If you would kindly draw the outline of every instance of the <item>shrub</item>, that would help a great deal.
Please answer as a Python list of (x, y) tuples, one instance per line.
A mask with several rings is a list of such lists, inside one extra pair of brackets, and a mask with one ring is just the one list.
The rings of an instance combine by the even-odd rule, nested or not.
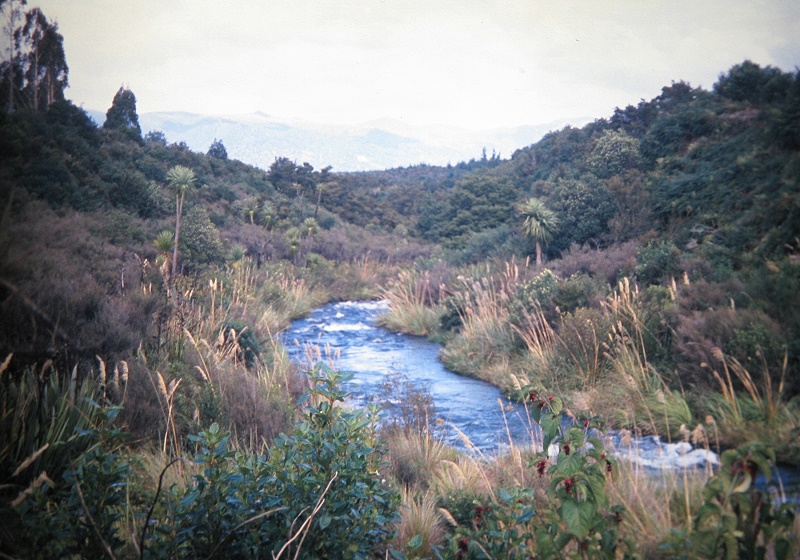
[[(593, 558), (604, 559), (631, 558), (635, 551), (633, 543), (621, 537), (619, 530), (624, 518), (624, 508), (611, 504), (606, 489), (607, 479), (617, 471), (616, 462), (605, 450), (602, 442), (590, 429), (603, 426), (599, 418), (579, 417), (579, 424), (564, 429), (561, 416), (562, 404), (558, 397), (541, 395), (525, 386), (516, 395), (530, 404), (531, 415), (541, 428), (543, 436), (541, 451), (532, 458), (529, 467), (536, 470), (540, 476), (549, 475), (547, 499), (541, 506), (534, 501), (534, 491), (529, 488), (500, 488), (496, 500), (475, 501), (471, 523), (457, 526), (443, 557), (461, 560), (468, 558), (523, 558), (533, 556), (537, 558)], [(559, 452), (554, 461), (547, 455), (551, 443), (559, 446)]]
[(670, 241), (653, 241), (645, 246), (640, 248), (637, 253), (637, 258), (636, 275), (639, 282), (645, 286), (657, 283), (663, 278), (667, 278), (677, 275), (679, 271), (678, 266), (679, 265), (680, 253), (677, 248)]
[(708, 481), (703, 494), (704, 502), (695, 515), (690, 528), (674, 532), (664, 543), (662, 549), (676, 557), (705, 559), (728, 558), (760, 558), (773, 557), (779, 560), (794, 558), (800, 549), (800, 540), (794, 530), (797, 505), (790, 502), (776, 504), (765, 490), (755, 488), (753, 484), (757, 475), (763, 473), (768, 484), (771, 478), (771, 471), (776, 459), (772, 451), (756, 443), (727, 450), (722, 454), (719, 473)]
[(26, 557), (74, 557), (100, 558), (115, 550), (120, 551), (125, 544), (120, 529), (126, 498), (125, 490), (130, 467), (117, 452), (122, 433), (111, 425), (120, 409), (116, 407), (103, 407), (93, 402), (92, 406), (96, 412), (97, 423), (85, 430), (78, 430), (73, 437), (84, 441), (89, 448), (78, 456), (73, 467), (63, 473), (63, 479), (51, 480), (44, 471), (38, 482), (27, 489), (24, 500), (19, 500), (15, 507), (24, 531), (18, 538)]
[(292, 434), (278, 436), (265, 457), (235, 451), (228, 449), (228, 435), (215, 425), (191, 438), (198, 446), (196, 462), (202, 469), (191, 487), (184, 489), (174, 487), (170, 493), (167, 512), (175, 512), (154, 528), (148, 548), (158, 557), (183, 558), (207, 557), (250, 558), (270, 552), (276, 557), (303, 554), (303, 558), (365, 558), (392, 535), (391, 523), (395, 520), (399, 496), (380, 480), (379, 471), (384, 450), (375, 433), (375, 418), (361, 412), (350, 412), (340, 407), (345, 395), (338, 386), (348, 378), (319, 365), (310, 374), (312, 385), (304, 421), (298, 424)]

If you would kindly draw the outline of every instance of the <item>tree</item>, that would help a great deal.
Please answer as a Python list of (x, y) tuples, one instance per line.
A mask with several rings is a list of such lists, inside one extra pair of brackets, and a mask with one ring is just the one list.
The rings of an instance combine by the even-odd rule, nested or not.
[(605, 179), (635, 168), (638, 164), (639, 156), (639, 141), (624, 132), (606, 131), (597, 141), (594, 148), (587, 161), (589, 169), (599, 178)]
[(767, 66), (763, 68), (749, 60), (746, 60), (740, 64), (735, 65), (725, 74), (720, 75), (718, 81), (713, 86), (715, 93), (735, 101), (746, 101), (752, 103), (769, 103), (783, 100), (791, 86), (792, 74), (784, 73), (778, 68)]
[(184, 256), (182, 267), (186, 266), (190, 269), (208, 265), (220, 265), (225, 262), (226, 252), (218, 230), (211, 221), (208, 213), (202, 205), (194, 204), (187, 209), (182, 230), (182, 247)]
[(536, 198), (529, 198), (516, 206), (518, 212), (524, 219), (522, 227), (523, 234), (535, 242), (537, 267), (542, 265), (542, 244), (551, 240), (559, 224), (559, 221), (554, 212), (547, 208), (541, 200)]
[(153, 143), (162, 146), (167, 146), (167, 139), (165, 135), (162, 131), (149, 131), (144, 137), (144, 141), (147, 143)]
[(19, 36), (21, 46), (24, 52), (23, 71), (24, 84), (23, 93), (28, 104), (35, 110), (45, 110), (55, 102), (64, 100), (64, 90), (68, 84), (68, 69), (63, 44), (63, 38), (58, 32), (58, 23), (50, 23), (38, 7), (26, 13), (24, 25)]
[(196, 177), (194, 171), (184, 166), (177, 165), (170, 169), (167, 174), (167, 186), (176, 195), (176, 225), (174, 239), (174, 243), (172, 265), (172, 277), (177, 273), (177, 261), (178, 247), (183, 207), (186, 195), (193, 187), (196, 181)]
[(551, 185), (547, 198), (548, 206), (558, 215), (561, 234), (554, 244), (554, 249), (564, 250), (574, 243), (581, 245), (591, 241), (597, 243), (600, 237), (608, 231), (608, 223), (617, 211), (613, 197), (603, 182), (589, 173), (575, 179), (561, 179)]
[(162, 230), (155, 239), (153, 244), (158, 252), (158, 261), (160, 261), (159, 268), (165, 280), (168, 280), (170, 276), (170, 270), (172, 258), (171, 254), (174, 250), (175, 246), (175, 237), (173, 233), (167, 230)]
[(104, 123), (103, 128), (107, 130), (117, 130), (122, 132), (141, 143), (142, 139), (141, 129), (136, 110), (136, 98), (132, 91), (121, 86), (113, 98), (112, 105), (106, 114), (106, 119)]
[[(3, 30), (9, 42), (8, 51), (8, 56), (3, 66), (4, 89), (7, 93), (6, 104), (6, 112), (9, 114), (13, 112), (15, 108), (15, 100), (18, 95), (19, 89), (17, 86), (17, 74), (21, 73), (19, 52), (20, 48), (19, 39), (19, 35), (20, 31), (16, 23), (22, 19), (22, 7), (26, 5), (26, 0), (9, 0), (7, 4), (6, 22)], [(0, 6), (6, 2), (0, 2)]]
[(304, 220), (301, 227), (301, 237), (306, 238), (313, 238), (317, 234), (319, 230), (319, 226), (316, 219), (312, 217), (309, 217)]
[(228, 160), (228, 154), (226, 149), (222, 141), (215, 138), (213, 142), (209, 148), (207, 154), (210, 157), (224, 160)]
[(271, 230), (275, 223), (276, 219), (275, 210), (273, 206), (269, 201), (265, 201), (261, 207), (258, 215), (259, 219), (259, 223), (267, 229)]

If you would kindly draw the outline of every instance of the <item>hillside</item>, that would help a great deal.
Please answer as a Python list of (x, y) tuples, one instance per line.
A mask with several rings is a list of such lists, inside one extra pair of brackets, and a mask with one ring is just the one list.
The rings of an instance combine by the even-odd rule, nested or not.
[[(338, 172), (380, 170), (418, 164), (445, 165), (479, 156), (483, 150), (500, 154), (510, 154), (517, 149), (535, 142), (548, 132), (564, 126), (563, 121), (505, 129), (475, 131), (445, 126), (415, 127), (390, 119), (347, 126), (319, 124), (295, 120), (277, 118), (264, 113), (216, 116), (181, 113), (143, 113), (138, 118), (143, 131), (162, 131), (170, 143), (184, 142), (194, 151), (205, 152), (214, 140), (221, 139), (233, 158), (266, 170), (277, 157), (286, 157), (300, 164), (307, 162), (317, 168), (330, 166)], [(105, 119), (105, 113), (91, 112), (92, 118), (101, 126)]]

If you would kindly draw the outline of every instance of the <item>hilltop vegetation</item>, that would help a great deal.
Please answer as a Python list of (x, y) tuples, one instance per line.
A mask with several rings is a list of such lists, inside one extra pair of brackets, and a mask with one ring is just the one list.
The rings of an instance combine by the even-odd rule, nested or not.
[[(771, 461), (798, 462), (800, 449), (800, 76), (745, 61), (722, 74), (711, 92), (676, 81), (655, 97), (579, 128), (556, 130), (505, 160), (494, 154), (448, 167), (425, 166), (347, 174), (278, 157), (266, 171), (229, 158), (222, 138), (200, 154), (139, 126), (134, 92), (120, 87), (101, 127), (63, 96), (68, 71), (58, 28), (37, 11), (19, 12), (20, 29), (0, 86), (0, 374), (0, 516), (11, 521), (0, 529), (0, 550), (45, 555), (196, 557), (201, 552), (247, 558), (259, 554), (358, 557), (374, 556), (467, 558), (521, 552), (551, 557), (603, 557), (636, 553), (704, 557), (752, 551), (755, 543), (787, 559), (797, 544), (791, 509), (766, 507), (749, 483)], [(380, 298), (392, 302), (383, 324), (393, 329), (431, 337), (442, 345), (441, 359), (450, 369), (491, 382), (532, 406), (549, 439), (561, 446), (558, 458), (519, 448), (485, 463), (443, 448), (418, 419), (399, 430), (378, 433), (373, 416), (341, 409), (337, 374), (318, 368), (308, 377), (289, 361), (274, 335), (295, 318), (327, 300)], [(581, 429), (562, 431), (553, 420), (561, 410), (592, 423), (598, 410), (613, 427), (731, 449), (704, 494), (687, 486), (679, 499), (662, 487), (658, 513), (608, 474), (618, 468)], [(446, 528), (441, 506), (458, 526)]]

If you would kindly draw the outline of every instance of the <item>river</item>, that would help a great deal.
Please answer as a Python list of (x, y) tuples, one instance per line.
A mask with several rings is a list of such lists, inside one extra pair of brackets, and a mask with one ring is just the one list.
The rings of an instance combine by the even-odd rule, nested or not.
[[(387, 302), (341, 302), (327, 304), (310, 312), (307, 317), (293, 322), (281, 336), (282, 341), (294, 362), (309, 366), (309, 348), (319, 349), (333, 359), (335, 368), (353, 373), (353, 378), (346, 386), (352, 406), (362, 406), (381, 397), (383, 383), (391, 374), (400, 374), (431, 395), (439, 420), (438, 433), (448, 444), (458, 448), (488, 454), (504, 448), (512, 441), (517, 445), (530, 445), (538, 431), (529, 421), (524, 407), (511, 403), (493, 385), (448, 371), (438, 360), (439, 346), (422, 338), (395, 333), (375, 325), (376, 319), (389, 308)], [(655, 437), (634, 438), (628, 445), (623, 445), (618, 436), (612, 433), (608, 440), (618, 454), (649, 470), (701, 467), (719, 462), (717, 455), (705, 449), (696, 449), (686, 443), (666, 443)]]

